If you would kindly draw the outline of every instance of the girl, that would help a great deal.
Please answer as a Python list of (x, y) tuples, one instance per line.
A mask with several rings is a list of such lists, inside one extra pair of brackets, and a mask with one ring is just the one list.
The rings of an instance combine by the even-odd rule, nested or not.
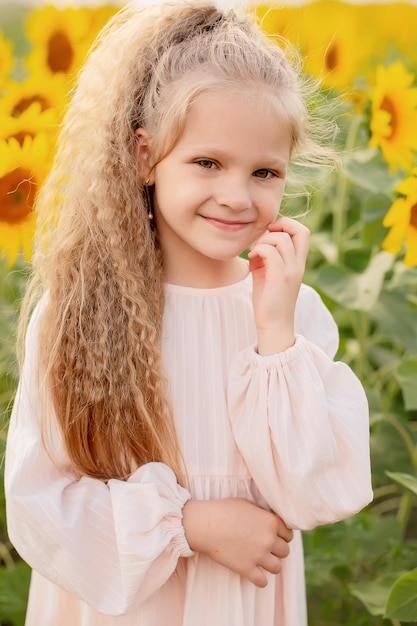
[[(301, 530), (339, 520), (357, 512), (371, 500), (367, 404), (362, 387), (347, 365), (332, 361), (338, 345), (336, 325), (314, 290), (302, 284), (309, 235), (305, 226), (278, 214), (290, 157), (319, 162), (324, 154), (311, 135), (299, 80), (277, 44), (266, 39), (251, 19), (206, 3), (181, 1), (175, 4), (125, 8), (106, 29), (85, 66), (65, 120), (55, 164), (39, 200), (40, 223), (33, 277), (22, 316), (36, 297), (39, 301), (27, 331), (25, 358), (8, 437), (6, 477), (8, 524), (11, 541), (33, 570), (26, 626), (306, 626)], [(251, 245), (248, 263), (238, 256)]]

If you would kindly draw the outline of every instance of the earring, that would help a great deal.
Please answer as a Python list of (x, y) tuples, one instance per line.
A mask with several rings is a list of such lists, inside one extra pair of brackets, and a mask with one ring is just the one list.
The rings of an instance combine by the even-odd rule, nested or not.
[(153, 218), (154, 217), (151, 209), (152, 205), (149, 190), (149, 184), (150, 180), (149, 178), (145, 178), (144, 182), (145, 184), (146, 193), (148, 206), (149, 207), (148, 214), (148, 219), (151, 221)]

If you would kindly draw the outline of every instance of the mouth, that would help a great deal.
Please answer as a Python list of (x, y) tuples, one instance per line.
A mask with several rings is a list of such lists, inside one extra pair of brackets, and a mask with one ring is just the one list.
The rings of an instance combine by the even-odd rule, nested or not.
[(235, 232), (240, 231), (246, 228), (251, 222), (244, 221), (232, 220), (228, 220), (212, 217), (205, 216), (201, 216), (204, 220), (216, 228), (224, 231)]

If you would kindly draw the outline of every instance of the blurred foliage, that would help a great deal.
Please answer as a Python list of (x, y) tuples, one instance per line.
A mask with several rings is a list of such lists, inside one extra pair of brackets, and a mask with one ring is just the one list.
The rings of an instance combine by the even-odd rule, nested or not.
[[(285, 37), (300, 52), (305, 73), (321, 79), (324, 97), (331, 105), (331, 116), (340, 129), (336, 142), (341, 155), (341, 168), (327, 176), (314, 172), (304, 175), (306, 194), (301, 196), (290, 186), (282, 211), (301, 217), (313, 232), (306, 281), (318, 290), (335, 317), (340, 330), (339, 358), (349, 363), (364, 384), (370, 404), (374, 502), (354, 518), (304, 534), (310, 626), (381, 626), (417, 623), (417, 169), (417, 107), (415, 26), (417, 22), (417, 7), (409, 4), (354, 5), (328, 0), (290, 7), (256, 6), (256, 11), (268, 33)], [(14, 339), (18, 311), (30, 265), (34, 220), (33, 201), (50, 165), (55, 138), (77, 70), (97, 32), (118, 7), (111, 6), (58, 9), (51, 4), (35, 10), (9, 2), (1, 6), (0, 17), (0, 377), (1, 452), (4, 452), (10, 408), (17, 384)], [(4, 492), (0, 490), (0, 626), (23, 626), (30, 570), (15, 553), (7, 537)]]

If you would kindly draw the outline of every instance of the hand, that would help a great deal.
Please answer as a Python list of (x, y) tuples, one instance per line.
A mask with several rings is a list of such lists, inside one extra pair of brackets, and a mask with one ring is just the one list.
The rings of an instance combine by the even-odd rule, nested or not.
[(267, 579), (264, 570), (277, 575), (281, 570), (281, 560), (289, 555), (288, 542), (292, 540), (293, 533), (278, 516), (243, 498), (230, 498), (221, 500), (209, 500), (205, 501), (189, 500), (183, 508), (183, 523), (187, 540), (192, 550), (204, 553), (220, 564), (248, 579), (259, 588), (267, 585)]
[(255, 320), (258, 336), (258, 353), (263, 354), (271, 354), (285, 350), (294, 343), (294, 317), (297, 298), (304, 274), (309, 245), (309, 230), (294, 219), (284, 217), (268, 225), (268, 232), (261, 236), (252, 247), (248, 255), (250, 270), (253, 276), (253, 301)]

